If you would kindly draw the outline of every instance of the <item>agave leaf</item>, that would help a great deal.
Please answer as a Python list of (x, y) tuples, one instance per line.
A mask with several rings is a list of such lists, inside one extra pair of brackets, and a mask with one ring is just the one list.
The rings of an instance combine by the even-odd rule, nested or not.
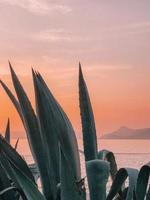
[[(2, 191), (6, 188), (10, 187), (11, 185), (10, 186), (10, 181), (0, 161), (0, 191)], [(13, 191), (8, 191), (10, 192), (6, 192), (8, 193), (3, 195), (3, 200), (9, 200), (7, 199), (11, 200), (14, 200), (15, 198), (15, 192)]]
[[(115, 158), (115, 156), (112, 151), (106, 150), (105, 149), (98, 152), (98, 159), (107, 160), (110, 164), (110, 173), (112, 181), (115, 179), (116, 174), (118, 170), (117, 168), (117, 164)], [(125, 184), (123, 184), (119, 192), (120, 195), (117, 195), (119, 196), (121, 195), (124, 196), (125, 194), (126, 189), (125, 188)]]
[[(0, 190), (0, 195), (3, 199), (4, 200), (5, 196), (9, 193), (9, 194), (16, 191), (21, 197), (21, 199), (23, 200), (27, 200), (27, 199), (23, 191), (20, 189), (13, 186), (9, 186), (11, 187), (8, 187), (5, 189), (1, 191)], [(17, 197), (13, 197), (13, 200), (15, 199), (18, 200), (20, 197), (19, 196)], [(12, 198), (10, 197), (12, 196), (6, 198), (8, 199), (6, 200), (10, 199), (9, 200), (12, 200), (9, 198)]]
[(42, 142), (42, 136), (39, 127), (38, 121), (35, 114), (30, 102), (28, 98), (13, 69), (12, 68), (11, 63), (10, 66), (11, 74), (13, 82), (13, 83), (19, 102), (19, 107), (14, 100), (14, 98), (11, 98), (11, 99), (20, 115), (23, 121), (24, 126), (26, 130), (27, 136), (32, 154), (35, 160), (40, 172), (41, 178), (42, 188), (44, 193), (47, 198), (47, 199), (54, 198), (55, 200), (55, 186), (51, 181), (51, 177), (49, 171), (47, 160), (47, 152), (46, 152)]
[(23, 123), (24, 123), (23, 117), (20, 105), (18, 101), (10, 90), (2, 80), (0, 80), (0, 82), (3, 88), (7, 94), (14, 105)]
[(15, 144), (15, 148), (14, 146), (15, 150), (17, 150), (18, 145), (19, 141), (19, 138), (18, 138)]
[(87, 161), (86, 164), (86, 168), (87, 172), (88, 182), (90, 194), (90, 199), (93, 200), (105, 200), (106, 198), (106, 185), (108, 180), (109, 174), (109, 169), (110, 171), (109, 164), (107, 161), (104, 161), (96, 159), (96, 160)]
[(111, 200), (117, 195), (121, 188), (128, 176), (129, 180), (129, 183), (126, 198), (125, 196), (125, 200), (132, 200), (133, 198), (134, 193), (137, 180), (138, 174), (138, 170), (130, 168), (121, 168), (117, 173), (113, 182), (109, 193), (107, 197), (107, 200)]
[(17, 180), (14, 179), (16, 178), (14, 178), (11, 170), (9, 169), (11, 168), (6, 155), (2, 149), (1, 148), (0, 157), (0, 163), (1, 165), (4, 170), (5, 174), (6, 174), (9, 180), (11, 185), (14, 185), (19, 187), (19, 185), (17, 185)]
[(5, 132), (5, 138), (8, 143), (10, 143), (10, 123), (9, 118), (8, 120)]
[(117, 164), (115, 158), (115, 154), (114, 156), (113, 152), (106, 150), (102, 150), (98, 152), (98, 159), (107, 160), (110, 164), (110, 172), (112, 180), (114, 180), (116, 174), (118, 170), (117, 168)]
[(12, 148), (12, 146), (6, 142), (4, 138), (1, 135), (0, 138), (0, 149), (4, 151), (2, 152), (6, 152), (5, 153), (9, 158), (20, 170), (24, 171), (24, 172), (28, 178), (29, 177), (34, 183), (34, 177), (33, 177), (31, 172), (26, 163), (14, 148)]
[(148, 191), (148, 192), (146, 196), (146, 200), (150, 200), (150, 185)]
[(59, 144), (58, 137), (56, 133), (55, 126), (53, 125), (53, 121), (54, 119), (52, 114), (49, 113), (51, 113), (48, 107), (47, 100), (43, 94), (41, 85), (33, 70), (32, 71), (34, 84), (35, 92), (36, 108), (39, 122), (42, 134), (42, 136), (43, 144), (46, 150), (48, 158), (50, 161), (49, 171), (53, 174), (51, 175), (54, 179), (55, 185), (60, 182), (59, 169)]
[(80, 111), (82, 124), (83, 140), (84, 147), (85, 159), (87, 161), (97, 159), (97, 141), (95, 124), (94, 117), (90, 100), (87, 87), (82, 73), (81, 65), (79, 63), (79, 93)]
[(140, 169), (140, 170), (137, 181), (136, 190), (136, 200), (144, 200), (146, 196), (148, 183), (149, 182), (150, 170), (150, 163), (149, 163), (145, 165)]
[(40, 176), (40, 174), (36, 164), (34, 163), (32, 164), (30, 164), (28, 165), (34, 177), (36, 184), (37, 182), (37, 181)]
[(62, 151), (61, 152), (61, 173), (60, 171), (61, 178), (60, 176), (61, 184), (61, 200), (81, 200), (82, 198), (82, 190), (80, 194), (79, 191), (78, 185), (74, 176), (72, 169), (70, 165), (70, 161), (67, 159), (66, 158)]
[(23, 191), (27, 199), (34, 200), (46, 200), (44, 196), (40, 193), (35, 183), (28, 178), (24, 173), (24, 171), (21, 171), (10, 159), (2, 150), (1, 152), (1, 161), (2, 161), (4, 166), (7, 171), (7, 172), (16, 185)]
[(81, 178), (81, 172), (79, 155), (78, 148), (77, 140), (72, 126), (70, 121), (65, 113), (61, 107), (53, 96), (43, 79), (39, 73), (38, 72), (37, 77), (42, 87), (41, 94), (44, 99), (45, 97), (45, 103), (47, 106), (47, 111), (51, 117), (49, 115), (49, 121), (51, 118), (51, 122), (48, 122), (52, 125), (51, 126), (53, 125), (53, 129), (57, 135), (58, 138), (61, 146), (61, 148), (67, 159), (70, 160), (70, 165), (74, 173), (76, 180), (80, 180)]

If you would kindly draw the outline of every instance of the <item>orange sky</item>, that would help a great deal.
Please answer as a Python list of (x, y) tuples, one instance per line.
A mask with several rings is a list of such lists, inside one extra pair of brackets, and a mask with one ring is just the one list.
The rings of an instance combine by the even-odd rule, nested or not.
[[(34, 105), (34, 97), (31, 74), (31, 66), (40, 71), (43, 75), (53, 93), (60, 103), (70, 118), (77, 132), (81, 132), (80, 121), (78, 95), (78, 62), (80, 59), (88, 86), (95, 115), (97, 131), (100, 134), (109, 132), (119, 128), (121, 126), (128, 126), (132, 128), (137, 128), (150, 127), (150, 94), (149, 90), (150, 82), (150, 58), (149, 54), (150, 50), (150, 22), (149, 1), (143, 2), (139, 0), (115, 1), (87, 1), (72, 1), (66, 0), (60, 1), (36, 0), (2, 0), (0, 4), (0, 78), (13, 89), (10, 76), (7, 60), (10, 60)], [(10, 118), (13, 135), (23, 132), (23, 127), (13, 106), (1, 87), (0, 90), (0, 132), (4, 131), (8, 116)]]

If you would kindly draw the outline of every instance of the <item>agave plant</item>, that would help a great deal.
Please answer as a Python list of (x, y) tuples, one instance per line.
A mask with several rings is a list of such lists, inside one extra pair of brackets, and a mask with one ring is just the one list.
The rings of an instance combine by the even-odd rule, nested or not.
[[(40, 74), (32, 69), (36, 106), (36, 113), (34, 110), (25, 91), (20, 82), (10, 63), (9, 62), (13, 84), (17, 95), (17, 99), (2, 80), (1, 84), (14, 105), (23, 123), (29, 144), (35, 163), (31, 168), (25, 161), (10, 144), (10, 135), (9, 122), (6, 131), (5, 138), (0, 137), (0, 173), (0, 198), (13, 200), (11, 199), (45, 200), (83, 200), (87, 199), (84, 183), (84, 180), (81, 176), (80, 158), (76, 136), (74, 130), (70, 121), (60, 105), (54, 97)], [(79, 65), (79, 98), (81, 115), (83, 139), (85, 160), (86, 171), (89, 191), (91, 200), (110, 200), (114, 199), (127, 200), (145, 200), (143, 199), (150, 200), (150, 188), (148, 191), (147, 189), (150, 171), (150, 165), (148, 164), (142, 167), (140, 171), (130, 168), (122, 168), (118, 170), (113, 152), (106, 150), (98, 150), (95, 124), (93, 112), (87, 87), (85, 82), (80, 63)], [(36, 181), (31, 170), (33, 166), (38, 168), (42, 187), (42, 193), (38, 187)], [(109, 176), (111, 176), (112, 184), (110, 191), (107, 193), (107, 184)], [(129, 181), (128, 186), (126, 186), (125, 182), (128, 177)]]
[[(84, 196), (84, 191), (82, 191), (82, 186), (80, 186), (81, 178), (81, 173), (79, 155), (77, 142), (73, 128), (68, 118), (61, 107), (55, 99), (44, 81), (40, 74), (32, 71), (35, 90), (36, 108), (36, 115), (27, 96), (14, 71), (10, 64), (11, 73), (13, 82), (16, 92), (18, 99), (15, 98), (15, 97), (5, 84), (1, 81), (3, 87), (11, 99), (17, 110), (20, 116), (26, 131), (27, 136), (33, 157), (37, 166), (39, 170), (43, 193), (44, 198), (49, 199), (56, 199), (58, 194), (59, 186), (62, 181), (65, 186), (67, 180), (63, 176), (61, 172), (63, 165), (60, 164), (63, 162), (68, 163), (67, 166), (70, 166), (71, 172), (70, 176), (68, 176), (68, 171), (65, 172), (70, 180), (70, 184), (73, 180), (74, 186), (74, 193), (77, 195), (71, 194), (73, 195), (72, 199), (78, 197), (80, 200), (80, 197)], [(67, 193), (63, 192), (63, 188), (66, 192), (67, 187), (61, 187), (61, 196)], [(62, 155), (64, 156), (64, 159), (61, 159)], [(68, 196), (70, 191), (68, 188)]]

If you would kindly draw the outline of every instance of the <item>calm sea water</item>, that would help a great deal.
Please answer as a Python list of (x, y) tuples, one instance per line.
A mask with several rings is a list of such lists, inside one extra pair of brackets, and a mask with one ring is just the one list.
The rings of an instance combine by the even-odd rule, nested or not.
[[(98, 141), (98, 145), (99, 149), (106, 149), (114, 152), (116, 157), (117, 163), (119, 167), (133, 167), (138, 169), (144, 164), (148, 163), (150, 160), (150, 140), (103, 140), (99, 139)], [(29, 147), (26, 139), (20, 139), (18, 146), (18, 151), (20, 154), (24, 156), (28, 163), (32, 163), (33, 161)], [(80, 156), (81, 156), (82, 172), (84, 176), (84, 157), (81, 153)], [(80, 139), (78, 139), (79, 149), (83, 150), (82, 140)], [(16, 140), (14, 138), (12, 141), (12, 145), (14, 145)]]

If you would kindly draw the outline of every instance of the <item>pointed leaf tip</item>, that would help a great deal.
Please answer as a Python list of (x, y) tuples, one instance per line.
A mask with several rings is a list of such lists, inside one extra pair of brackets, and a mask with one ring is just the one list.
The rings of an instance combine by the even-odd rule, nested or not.
[(10, 143), (10, 122), (9, 117), (8, 119), (5, 132), (5, 138), (8, 143)]
[(17, 77), (15, 72), (10, 62), (9, 61), (9, 66), (12, 78), (15, 77), (16, 78)]
[(80, 61), (79, 64), (79, 72), (82, 73), (82, 69)]
[(31, 69), (32, 73), (34, 73), (34, 68), (32, 66)]
[(95, 124), (94, 116), (90, 99), (87, 87), (83, 75), (81, 66), (79, 63), (79, 98), (80, 110), (82, 126), (82, 129), (84, 141), (84, 150), (86, 161), (96, 159), (97, 157), (97, 140)]
[(0, 83), (3, 88), (5, 87), (5, 86), (4, 82), (0, 79)]
[(84, 80), (82, 69), (80, 61), (79, 63), (79, 81), (83, 80), (82, 81)]
[(8, 62), (9, 66), (11, 66), (11, 63), (9, 59)]
[(18, 146), (19, 140), (19, 138), (18, 138), (15, 144), (15, 149), (16, 151)]
[(35, 77), (36, 73), (34, 69), (32, 67), (32, 73), (33, 79)]
[(14, 70), (13, 69), (10, 61), (8, 60), (9, 65), (10, 69)]
[(7, 125), (8, 127), (10, 124), (10, 120), (8, 116)]

